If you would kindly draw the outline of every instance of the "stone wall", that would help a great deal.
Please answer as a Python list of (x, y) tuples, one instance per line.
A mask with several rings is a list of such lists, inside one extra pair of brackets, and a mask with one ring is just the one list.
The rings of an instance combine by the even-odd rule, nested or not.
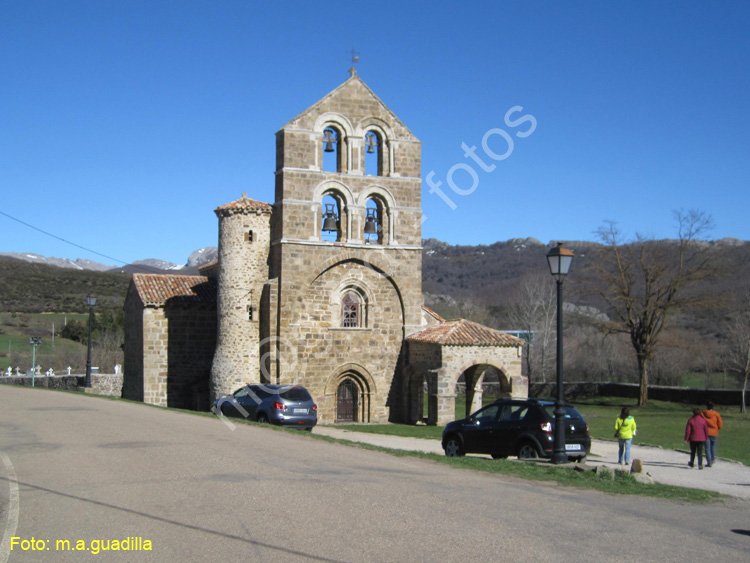
[(167, 406), (177, 408), (200, 410), (209, 410), (209, 383), (213, 354), (216, 347), (216, 331), (217, 323), (215, 307), (206, 305), (187, 307), (179, 305), (166, 305), (165, 310), (169, 324), (167, 394)]
[[(91, 390), (84, 387), (85, 375), (55, 376), (38, 376), (33, 378), (33, 387), (86, 392), (91, 394), (115, 397), (121, 397), (123, 385), (123, 376), (119, 374), (91, 374)], [(32, 376), (0, 376), (0, 384), (25, 386), (32, 387)]]
[[(349, 378), (357, 384), (361, 408), (357, 420), (361, 422), (386, 422), (389, 418), (388, 399), (404, 336), (404, 318), (406, 305), (400, 298), (411, 284), (410, 275), (389, 277), (355, 259), (358, 255), (342, 248), (321, 249), (286, 244), (284, 251), (289, 256), (284, 262), (285, 269), (279, 299), (282, 303), (276, 337), (279, 354), (276, 377), (280, 383), (301, 383), (309, 389), (318, 404), (319, 421), (323, 423), (336, 421), (336, 394), (340, 383)], [(343, 294), (352, 289), (361, 295), (361, 327), (345, 328), (341, 326)], [(319, 261), (324, 251), (336, 255), (330, 266)], [(408, 268), (407, 261), (403, 259), (398, 268)], [(411, 318), (418, 314), (414, 311), (408, 310)], [(412, 262), (413, 269), (419, 270), (417, 263)]]

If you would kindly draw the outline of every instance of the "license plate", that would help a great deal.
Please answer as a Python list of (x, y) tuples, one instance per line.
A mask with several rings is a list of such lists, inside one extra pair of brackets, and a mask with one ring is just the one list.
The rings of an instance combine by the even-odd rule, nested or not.
[(579, 451), (582, 449), (580, 444), (566, 444), (565, 449), (566, 447), (566, 451)]
[(293, 410), (293, 414), (307, 414), (308, 409), (300, 408), (294, 408)]

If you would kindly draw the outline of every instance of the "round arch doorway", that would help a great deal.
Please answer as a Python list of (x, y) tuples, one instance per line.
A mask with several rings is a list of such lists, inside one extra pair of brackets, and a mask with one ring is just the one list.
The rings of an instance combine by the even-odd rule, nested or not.
[(337, 389), (337, 399), (336, 422), (358, 422), (358, 416), (357, 418), (359, 397), (357, 384), (352, 379), (347, 377), (339, 385)]

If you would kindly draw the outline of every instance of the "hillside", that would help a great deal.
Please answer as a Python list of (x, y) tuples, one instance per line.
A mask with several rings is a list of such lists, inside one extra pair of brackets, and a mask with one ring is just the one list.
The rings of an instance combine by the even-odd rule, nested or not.
[(73, 313), (78, 312), (88, 312), (85, 297), (91, 290), (98, 295), (97, 306), (98, 310), (122, 307), (131, 275), (124, 273), (113, 273), (65, 268), (27, 262), (0, 255), (0, 312), (38, 313), (43, 312)]
[[(463, 312), (483, 310), (478, 320), (500, 328), (506, 328), (502, 311), (513, 302), (524, 280), (549, 276), (545, 255), (550, 247), (533, 238), (515, 239), (486, 246), (455, 246), (433, 239), (423, 240), (423, 289), (426, 304), (443, 316), (457, 316)], [(0, 256), (0, 312), (86, 312), (84, 296), (90, 291), (95, 291), (99, 297), (99, 303), (106, 308), (122, 306), (132, 271), (196, 274), (197, 268), (194, 264), (180, 270), (162, 270), (152, 265), (131, 265), (106, 272), (58, 267)], [(750, 244), (732, 239), (709, 242), (721, 274), (710, 280), (712, 292), (722, 295), (744, 294), (750, 277)], [(566, 289), (566, 300), (580, 305), (599, 306), (594, 298), (577, 292), (576, 281), (584, 276), (591, 251), (600, 246), (591, 242), (577, 241), (565, 243), (577, 253)]]

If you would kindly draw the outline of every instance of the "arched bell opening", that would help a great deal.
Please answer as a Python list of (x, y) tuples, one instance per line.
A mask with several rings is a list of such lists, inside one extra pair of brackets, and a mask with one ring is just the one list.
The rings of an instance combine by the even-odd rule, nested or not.
[(323, 171), (330, 172), (341, 173), (343, 168), (344, 158), (343, 141), (341, 132), (338, 128), (331, 126), (326, 126), (323, 132), (322, 141), (322, 167)]
[(371, 130), (366, 133), (364, 142), (365, 146), (365, 175), (376, 176), (383, 176), (383, 154), (382, 150), (383, 144), (382, 137), (376, 132)]
[(322, 197), (322, 220), (320, 234), (321, 240), (332, 242), (340, 241), (344, 240), (344, 232), (343, 201), (341, 197), (334, 192), (329, 192)]
[(382, 245), (387, 244), (388, 222), (389, 219), (386, 207), (381, 199), (376, 197), (372, 197), (366, 200), (365, 215), (365, 222), (363, 232), (364, 239), (366, 244), (377, 244)]

